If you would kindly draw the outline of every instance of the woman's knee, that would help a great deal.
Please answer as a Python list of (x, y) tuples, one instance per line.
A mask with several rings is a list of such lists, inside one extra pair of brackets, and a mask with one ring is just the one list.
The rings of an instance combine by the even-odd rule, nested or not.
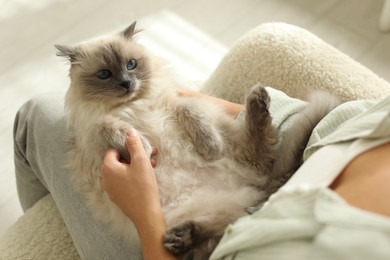
[(25, 125), (28, 124), (34, 124), (41, 125), (42, 121), (49, 122), (53, 121), (55, 122), (64, 118), (64, 112), (63, 101), (64, 93), (52, 93), (44, 94), (33, 98), (29, 100), (20, 107), (17, 113), (15, 118), (14, 131), (15, 132)]
[(285, 91), (283, 90), (296, 86), (300, 86), (303, 79), (297, 71), (302, 71), (303, 60), (307, 58), (303, 55), (309, 44), (314, 39), (319, 39), (302, 28), (283, 23), (265, 23), (249, 31), (240, 38), (232, 47), (222, 60), (220, 64), (204, 85), (201, 91), (206, 92), (236, 102), (242, 102), (246, 92), (255, 84), (260, 83)]

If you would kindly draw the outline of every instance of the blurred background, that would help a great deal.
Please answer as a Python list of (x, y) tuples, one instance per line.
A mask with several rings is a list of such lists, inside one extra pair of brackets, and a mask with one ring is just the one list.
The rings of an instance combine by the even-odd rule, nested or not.
[(139, 1), (123, 0), (0, 0), (0, 197), (0, 236), (13, 224), (22, 213), (17, 196), (14, 177), (12, 131), (14, 116), (20, 106), (29, 99), (46, 91), (65, 91), (69, 83), (67, 76), (67, 63), (55, 55), (54, 44), (70, 44), (109, 32), (121, 30), (135, 20), (144, 31), (140, 36), (140, 40), (154, 52), (165, 57), (173, 63), (178, 72), (189, 80), (204, 80), (215, 67), (228, 48), (245, 32), (261, 23), (278, 21), (290, 23), (305, 28), (369, 68), (390, 82), (390, 33), (380, 32), (378, 25), (384, 0), (328, 0), (324, 1), (310, 0), (200, 0), (193, 1), (173, 0), (145, 0)]

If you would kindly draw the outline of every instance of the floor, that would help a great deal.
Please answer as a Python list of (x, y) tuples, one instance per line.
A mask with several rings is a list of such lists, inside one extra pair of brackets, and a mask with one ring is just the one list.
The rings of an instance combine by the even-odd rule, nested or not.
[[(379, 31), (378, 26), (383, 0), (329, 0), (325, 1), (305, 0), (205, 0), (191, 1), (171, 0), (115, 1), (93, 0), (0, 0), (0, 126), (0, 225), (0, 236), (13, 224), (22, 213), (18, 202), (14, 177), (12, 137), (13, 118), (17, 110), (25, 101), (42, 92), (66, 89), (68, 82), (65, 62), (56, 57), (53, 44), (57, 43), (68, 44), (122, 28), (134, 20), (138, 20), (146, 32), (142, 40), (155, 51), (164, 55), (181, 68), (181, 72), (193, 80), (204, 79), (235, 40), (246, 31), (263, 22), (282, 21), (304, 27), (371, 69), (386, 80), (390, 81), (390, 34)], [(165, 35), (173, 31), (172, 37), (166, 37), (164, 44), (156, 43), (156, 35)], [(164, 31), (161, 31), (160, 21), (164, 21)], [(207, 57), (207, 62), (199, 59), (199, 57)], [(178, 45), (191, 47), (178, 49)], [(169, 29), (179, 24), (181, 28)], [(195, 43), (187, 40), (196, 39)]]

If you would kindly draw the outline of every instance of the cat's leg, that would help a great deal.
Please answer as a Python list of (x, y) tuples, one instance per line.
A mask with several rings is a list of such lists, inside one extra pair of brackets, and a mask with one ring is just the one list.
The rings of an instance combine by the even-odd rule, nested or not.
[(176, 110), (177, 118), (179, 122), (184, 128), (188, 134), (197, 152), (204, 157), (208, 161), (216, 160), (221, 158), (224, 147), (224, 141), (220, 132), (211, 120), (211, 117), (207, 116), (204, 110), (199, 109), (197, 104), (188, 100), (185, 102), (181, 102), (177, 105)]
[(169, 229), (164, 236), (164, 246), (171, 252), (176, 255), (184, 257), (188, 255), (192, 255), (194, 259), (207, 259), (216, 247), (224, 232), (225, 228), (239, 218), (247, 214), (246, 212), (237, 210), (234, 214), (224, 214), (220, 212), (217, 212), (211, 215), (197, 217), (183, 222)]
[[(130, 162), (130, 155), (127, 148), (125, 140), (126, 140), (127, 132), (133, 127), (129, 123), (112, 116), (106, 116), (98, 123), (97, 130), (98, 139), (102, 140), (103, 149), (107, 150), (109, 148), (113, 148), (119, 151), (122, 158)], [(146, 152), (149, 156), (152, 152), (152, 148), (148, 141), (141, 135), (140, 136), (142, 141)]]
[(253, 167), (260, 174), (267, 174), (270, 172), (275, 156), (276, 145), (278, 141), (278, 131), (272, 124), (272, 119), (269, 112), (270, 98), (265, 88), (258, 84), (252, 88), (246, 100), (246, 110), (244, 131), (242, 131), (235, 141), (235, 145), (239, 149), (235, 149), (235, 157), (240, 161)]

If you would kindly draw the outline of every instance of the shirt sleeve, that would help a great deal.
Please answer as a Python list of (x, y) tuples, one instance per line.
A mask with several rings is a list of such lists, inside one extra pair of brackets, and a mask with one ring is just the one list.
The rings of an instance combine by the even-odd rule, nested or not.
[(319, 149), (327, 145), (354, 140), (360, 138), (387, 138), (390, 134), (390, 96), (382, 101), (376, 104), (372, 101), (362, 100), (352, 101), (344, 103), (337, 107), (321, 120), (317, 126), (314, 129), (304, 153), (304, 159), (305, 161), (314, 153)]

